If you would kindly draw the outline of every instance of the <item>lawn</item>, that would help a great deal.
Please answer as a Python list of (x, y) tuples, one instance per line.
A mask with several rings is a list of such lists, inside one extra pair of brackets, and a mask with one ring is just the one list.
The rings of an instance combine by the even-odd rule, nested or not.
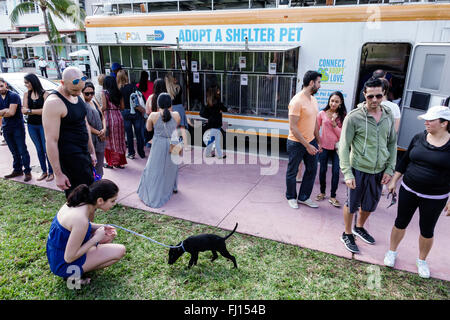
[[(228, 251), (237, 258), (238, 269), (233, 269), (231, 262), (221, 256), (211, 263), (211, 252), (200, 253), (197, 266), (188, 269), (189, 254), (185, 254), (173, 265), (167, 265), (168, 249), (120, 230), (115, 242), (125, 244), (127, 251), (125, 257), (118, 263), (106, 269), (90, 273), (91, 284), (77, 290), (69, 289), (64, 281), (50, 272), (46, 256), (46, 240), (52, 219), (65, 200), (64, 193), (11, 181), (0, 180), (0, 282), (0, 299), (55, 299), (59, 300), (124, 299), (197, 299), (201, 300), (230, 299), (433, 299), (449, 300), (450, 282), (433, 279), (422, 279), (416, 274), (390, 269), (274, 241), (236, 233), (227, 240)], [(166, 244), (175, 244), (190, 235), (202, 233), (213, 233), (225, 235), (228, 231), (118, 205), (106, 213), (98, 213), (95, 223), (111, 223), (131, 229)]]

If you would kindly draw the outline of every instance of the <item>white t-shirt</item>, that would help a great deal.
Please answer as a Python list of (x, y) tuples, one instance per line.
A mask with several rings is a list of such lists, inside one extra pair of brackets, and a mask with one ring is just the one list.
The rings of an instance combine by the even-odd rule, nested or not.
[(38, 63), (38, 67), (42, 67), (42, 68), (47, 66), (47, 64), (45, 60), (40, 60)]
[(399, 119), (401, 118), (401, 114), (400, 109), (398, 105), (390, 101), (386, 100), (387, 101), (382, 101), (381, 105), (382, 104), (385, 106), (390, 108), (393, 114), (394, 118), (395, 119)]

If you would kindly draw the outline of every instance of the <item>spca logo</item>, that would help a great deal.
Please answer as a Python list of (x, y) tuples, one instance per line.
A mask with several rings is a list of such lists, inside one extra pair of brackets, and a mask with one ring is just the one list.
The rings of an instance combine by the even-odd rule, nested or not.
[(123, 41), (141, 41), (139, 33), (135, 32), (119, 32), (118, 34), (118, 38)]

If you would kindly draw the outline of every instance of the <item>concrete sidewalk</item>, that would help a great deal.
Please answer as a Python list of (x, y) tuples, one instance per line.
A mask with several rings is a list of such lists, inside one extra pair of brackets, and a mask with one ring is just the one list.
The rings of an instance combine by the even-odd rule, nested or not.
[[(178, 183), (178, 191), (163, 208), (155, 209), (147, 207), (140, 200), (136, 192), (141, 175), (148, 158), (131, 160), (127, 158), (128, 164), (125, 169), (105, 169), (104, 178), (117, 182), (120, 188), (119, 202), (123, 205), (229, 230), (238, 222), (239, 226), (237, 232), (321, 251), (343, 257), (380, 265), (385, 268), (383, 264), (384, 254), (388, 250), (390, 234), (396, 215), (396, 206), (386, 209), (390, 202), (385, 196), (381, 199), (377, 211), (371, 215), (365, 227), (376, 240), (376, 245), (369, 245), (357, 239), (361, 253), (355, 255), (346, 250), (340, 240), (344, 228), (342, 208), (335, 208), (326, 200), (319, 203), (320, 208), (314, 209), (301, 205), (298, 210), (290, 208), (285, 197), (285, 176), (287, 164), (286, 160), (271, 159), (272, 164), (279, 164), (274, 175), (261, 175), (261, 170), (267, 169), (269, 159), (250, 155), (244, 155), (227, 152), (227, 159), (202, 158), (201, 148), (193, 148), (190, 153), (190, 164), (180, 164)], [(435, 230), (435, 242), (427, 260), (429, 265), (432, 277), (450, 281), (450, 256), (448, 248), (450, 241), (450, 218), (442, 214)], [(418, 214), (416, 213), (398, 250), (396, 269), (417, 273), (415, 262), (418, 255), (418, 239), (419, 235)], [(39, 174), (39, 164), (34, 146), (27, 135), (27, 144), (34, 170), (32, 180), (28, 183), (57, 190), (55, 182), (35, 181)], [(0, 177), (12, 172), (12, 157), (6, 145), (0, 148)], [(343, 204), (346, 192), (345, 186), (340, 182), (336, 198)], [(319, 191), (319, 183), (317, 178), (311, 198), (315, 198)], [(327, 176), (327, 186), (330, 186), (331, 174), (330, 169)], [(23, 177), (13, 179), (23, 183)], [(218, 164), (207, 164), (215, 160)], [(147, 156), (150, 151), (146, 149)]]

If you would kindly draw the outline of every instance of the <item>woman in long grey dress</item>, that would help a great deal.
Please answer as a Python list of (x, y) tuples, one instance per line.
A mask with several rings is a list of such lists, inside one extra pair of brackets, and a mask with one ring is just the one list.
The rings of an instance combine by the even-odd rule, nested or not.
[(168, 93), (163, 93), (158, 96), (157, 102), (159, 109), (157, 112), (152, 112), (147, 120), (146, 126), (148, 131), (154, 130), (152, 146), (149, 158), (140, 180), (139, 186), (137, 192), (141, 200), (148, 206), (154, 208), (162, 207), (170, 198), (173, 193), (177, 191), (177, 183), (178, 165), (172, 161), (170, 151), (171, 137), (176, 130), (180, 120), (180, 115), (176, 112), (171, 112), (171, 97)]

